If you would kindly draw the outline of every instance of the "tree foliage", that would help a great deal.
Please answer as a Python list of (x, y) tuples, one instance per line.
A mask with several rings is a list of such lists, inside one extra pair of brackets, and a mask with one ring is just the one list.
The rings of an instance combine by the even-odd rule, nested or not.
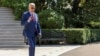
[(47, 9), (48, 10), (43, 10), (39, 13), (40, 23), (42, 28), (55, 29), (61, 29), (64, 25), (64, 17), (60, 14), (53, 10)]
[[(86, 0), (82, 1), (80, 0), (79, 4), (76, 4), (78, 5), (73, 4), (75, 5), (72, 4), (77, 0), (72, 1), (74, 2), (67, 0), (68, 2), (66, 5), (66, 0), (64, 0), (62, 1), (63, 5), (62, 6), (60, 2), (61, 8), (60, 10), (59, 10), (61, 14), (63, 14), (65, 18), (65, 24), (66, 26), (65, 27), (79, 28), (85, 28), (83, 27), (90, 28), (100, 28), (99, 24), (100, 26), (100, 23), (97, 25), (98, 24), (93, 24), (90, 22), (100, 22), (100, 8), (99, 4), (100, 6), (100, 0), (88, 0), (84, 1)], [(69, 8), (63, 8), (67, 6), (68, 6), (68, 3), (72, 6), (71, 10), (69, 6)], [(79, 5), (81, 2), (82, 4), (81, 8)], [(75, 12), (73, 12), (74, 9)]]
[[(58, 13), (59, 14), (63, 15), (64, 17), (65, 23), (65, 27), (67, 28), (71, 28), (69, 27), (74, 28), (85, 28), (83, 27), (90, 28), (100, 28), (99, 24), (100, 25), (99, 21), (100, 23), (100, 5), (99, 7), (100, 3), (100, 0), (72, 0), (74, 1), (70, 0), (16, 0), (18, 1), (14, 0), (0, 0), (0, 4), (3, 6), (12, 7), (10, 8), (14, 9), (14, 14), (15, 14), (17, 19), (21, 18), (21, 14), (28, 9), (27, 8), (28, 3), (32, 2), (36, 3), (36, 12), (39, 13), (40, 13), (44, 10), (51, 9)], [(76, 2), (77, 1), (79, 2)]]

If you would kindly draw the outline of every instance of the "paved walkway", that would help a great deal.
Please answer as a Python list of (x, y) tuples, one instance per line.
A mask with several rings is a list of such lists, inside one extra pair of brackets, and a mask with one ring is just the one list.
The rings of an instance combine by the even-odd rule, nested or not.
[(81, 47), (68, 52), (66, 52), (59, 56), (100, 56), (100, 43), (93, 43), (95, 44), (91, 44), (85, 45)]
[[(39, 47), (38, 45), (36, 48), (36, 52), (35, 56), (100, 56), (100, 43), (95, 43), (93, 44), (89, 44), (81, 46), (79, 45), (65, 45), (67, 46), (62, 45), (58, 45), (54, 46), (56, 45), (52, 46), (54, 45), (50, 46), (43, 46), (43, 45)], [(28, 47), (24, 47), (26, 48), (0, 48), (0, 56), (9, 56), (7, 55), (12, 56), (28, 56)]]
[[(36, 49), (36, 55), (34, 56), (58, 56), (63, 53), (66, 52), (67, 52), (73, 49), (80, 47), (79, 45), (70, 45), (62, 46), (64, 45), (52, 46), (44, 46), (42, 45), (41, 47), (37, 46)], [(28, 47), (24, 48), (0, 48), (0, 56), (28, 56)]]

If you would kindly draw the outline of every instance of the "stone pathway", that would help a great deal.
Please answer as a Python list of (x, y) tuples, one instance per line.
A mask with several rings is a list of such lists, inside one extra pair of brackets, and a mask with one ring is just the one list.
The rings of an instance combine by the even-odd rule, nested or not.
[[(41, 47), (37, 46), (36, 48), (36, 52), (35, 56), (58, 56), (63, 53), (66, 52), (67, 52), (76, 48), (79, 48), (81, 46), (77, 45), (67, 45), (65, 46), (59, 45), (57, 46), (39, 46)], [(0, 49), (0, 56), (9, 56), (7, 55), (12, 56), (28, 56), (28, 47), (24, 48), (4, 48)]]
[(81, 47), (68, 52), (66, 52), (60, 55), (61, 56), (100, 56), (100, 43), (95, 43), (91, 44), (85, 45)]

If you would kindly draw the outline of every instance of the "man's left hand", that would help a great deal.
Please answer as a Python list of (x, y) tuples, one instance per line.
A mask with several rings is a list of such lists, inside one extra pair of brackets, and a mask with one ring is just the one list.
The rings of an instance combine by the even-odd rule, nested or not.
[(40, 32), (38, 35), (39, 39), (42, 38), (42, 34)]

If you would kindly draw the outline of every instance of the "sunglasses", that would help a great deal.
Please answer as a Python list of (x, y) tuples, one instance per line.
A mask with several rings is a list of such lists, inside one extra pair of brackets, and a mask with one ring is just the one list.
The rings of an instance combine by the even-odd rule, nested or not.
[(31, 7), (31, 9), (36, 9), (33, 7)]

